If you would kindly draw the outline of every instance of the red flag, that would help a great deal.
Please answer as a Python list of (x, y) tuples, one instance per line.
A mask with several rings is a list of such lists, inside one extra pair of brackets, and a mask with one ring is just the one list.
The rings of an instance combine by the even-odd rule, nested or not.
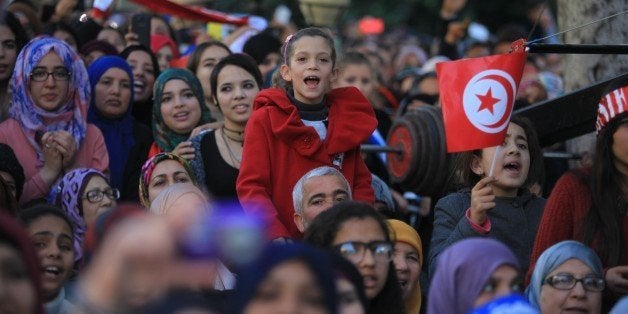
[(142, 5), (155, 12), (161, 14), (171, 14), (181, 18), (205, 21), (206, 22), (213, 22), (237, 25), (239, 26), (248, 24), (248, 17), (237, 17), (217, 11), (195, 6), (190, 6), (173, 2), (168, 0), (131, 0), (136, 3)]
[(466, 59), (448, 62), (440, 62), (436, 67), (445, 126), (447, 147), (448, 152), (458, 152), (500, 145), (505, 137), (526, 58), (526, 52), (517, 52), (508, 54)]

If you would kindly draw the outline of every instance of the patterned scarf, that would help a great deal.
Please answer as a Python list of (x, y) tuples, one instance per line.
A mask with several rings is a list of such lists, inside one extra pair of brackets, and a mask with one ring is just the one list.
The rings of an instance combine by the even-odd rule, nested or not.
[[(77, 53), (68, 45), (64, 42), (55, 38), (44, 36), (35, 38), (23, 48), (18, 56), (10, 85), (12, 92), (12, 105), (9, 112), (10, 117), (18, 121), (24, 132), (30, 145), (36, 150), (39, 161), (43, 163), (43, 151), (36, 139), (36, 134), (52, 131), (64, 130), (70, 133), (76, 141), (78, 151), (86, 134), (87, 123), (86, 121), (88, 106), (90, 98), (90, 87), (87, 72), (83, 62)], [(58, 109), (53, 112), (44, 110), (36, 106), (29, 92), (31, 71), (39, 64), (41, 59), (51, 51), (58, 55), (69, 72), (70, 76), (67, 97), (64, 104)]]
[(172, 68), (164, 71), (155, 81), (153, 94), (154, 98), (152, 125), (153, 133), (156, 144), (163, 152), (170, 152), (180, 143), (188, 139), (190, 134), (179, 134), (170, 129), (164, 122), (161, 110), (161, 100), (164, 88), (167, 82), (174, 79), (183, 80), (189, 86), (196, 97), (201, 108), (201, 118), (196, 126), (211, 122), (211, 117), (210, 112), (204, 102), (204, 94), (200, 82), (190, 71), (185, 69)]
[(181, 157), (171, 153), (166, 152), (157, 154), (146, 161), (142, 167), (142, 169), (139, 184), (139, 197), (142, 204), (146, 209), (150, 208), (150, 201), (149, 197), (148, 188), (153, 171), (157, 164), (165, 160), (174, 160), (182, 164), (184, 168), (190, 177), (193, 185), (198, 186), (198, 183), (191, 167), (187, 161)]
[(57, 182), (50, 191), (47, 201), (51, 204), (58, 206), (63, 210), (72, 222), (74, 231), (74, 239), (75, 261), (81, 260), (83, 254), (83, 248), (84, 236), (87, 226), (83, 217), (82, 198), (82, 194), (90, 179), (95, 175), (100, 176), (107, 181), (105, 175), (99, 171), (91, 168), (78, 168), (69, 172), (60, 179)]

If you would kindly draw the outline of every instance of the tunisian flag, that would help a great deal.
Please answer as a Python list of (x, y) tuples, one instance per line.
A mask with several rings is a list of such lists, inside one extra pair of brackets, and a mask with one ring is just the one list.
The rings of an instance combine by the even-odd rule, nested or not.
[(504, 140), (513, 109), (514, 103), (526, 58), (526, 52), (515, 52), (513, 53), (439, 63), (436, 67), (445, 126), (447, 147), (447, 152), (456, 152), (465, 151), (500, 145)]

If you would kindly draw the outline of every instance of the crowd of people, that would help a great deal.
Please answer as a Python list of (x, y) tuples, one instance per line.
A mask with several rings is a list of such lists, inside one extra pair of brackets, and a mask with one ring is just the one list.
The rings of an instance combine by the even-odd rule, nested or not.
[[(446, 194), (418, 196), (389, 180), (385, 154), (362, 152), (361, 143), (383, 143), (395, 119), (421, 106), (440, 106), (436, 66), (438, 62), (509, 52), (510, 42), (527, 36), (530, 25), (507, 24), (494, 34), (476, 31), (483, 26), (465, 17), (465, 0), (443, 0), (433, 34), (416, 34), (407, 30), (393, 30), (378, 34), (365, 33), (358, 22), (349, 24), (339, 34), (318, 26), (299, 29), (280, 20), (241, 26), (220, 39), (174, 18), (151, 14), (149, 46), (129, 25), (133, 13), (118, 12), (99, 1), (84, 15), (75, 1), (61, 0), (52, 5), (15, 0), (1, 13), (0, 30), (0, 312), (15, 313), (521, 313), (626, 313), (628, 304), (628, 81), (612, 82), (600, 100), (596, 120), (597, 142), (594, 159), (568, 171), (566, 164), (544, 159), (533, 121), (514, 114), (502, 145), (455, 154)], [(562, 95), (561, 57), (550, 54), (529, 55), (514, 107), (520, 108)], [(528, 18), (541, 21), (531, 32), (543, 37), (557, 28), (544, 1), (528, 1)]]

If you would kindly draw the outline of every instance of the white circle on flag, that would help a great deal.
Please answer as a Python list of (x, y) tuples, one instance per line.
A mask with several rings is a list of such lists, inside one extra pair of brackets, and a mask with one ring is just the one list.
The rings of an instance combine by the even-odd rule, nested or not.
[(478, 129), (487, 133), (498, 133), (504, 130), (508, 125), (516, 91), (516, 85), (514, 80), (511, 75), (506, 72), (499, 70), (492, 69), (480, 72), (471, 78), (465, 87), (463, 94), (463, 106), (465, 114), (470, 122)]

